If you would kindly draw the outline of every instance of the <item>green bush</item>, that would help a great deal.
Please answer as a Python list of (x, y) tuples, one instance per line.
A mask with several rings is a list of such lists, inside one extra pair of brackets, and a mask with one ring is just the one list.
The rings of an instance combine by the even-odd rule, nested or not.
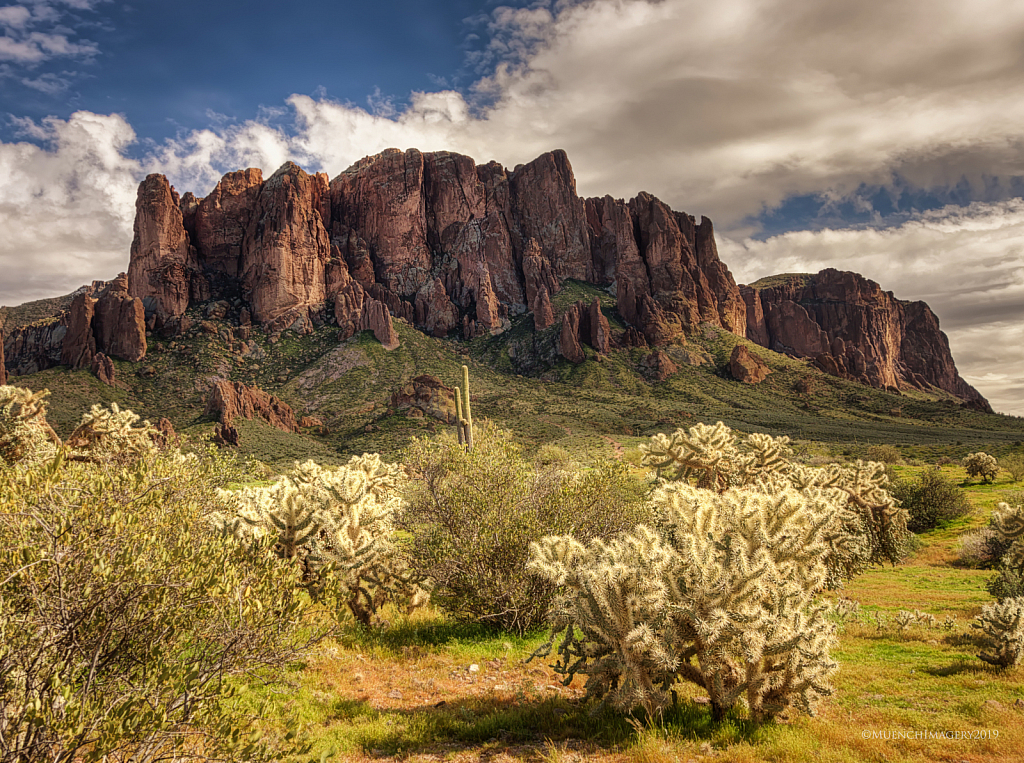
[(534, 466), (508, 433), (486, 424), (475, 426), (475, 442), (472, 451), (459, 445), (453, 433), (446, 432), (434, 439), (413, 439), (403, 458), (412, 478), (400, 524), (410, 533), (413, 566), (433, 580), (433, 599), (461, 619), (488, 623), (519, 634), (541, 625), (554, 591), (554, 585), (526, 571), (530, 544), (547, 534), (571, 532), (586, 539), (607, 537), (632, 527), (650, 515), (644, 504), (648, 484), (629, 473), (629, 468), (616, 462), (578, 471)]
[(282, 668), (325, 632), (316, 629), (308, 601), (296, 584), (294, 569), (267, 553), (255, 560), (243, 546), (215, 532), (203, 517), (216, 489), (241, 476), (239, 470), (215, 453), (186, 456), (177, 451), (146, 450), (116, 467), (110, 459), (69, 461), (63, 449), (51, 458), (0, 470), (0, 759), (9, 761), (190, 760), (261, 760), (273, 756), (251, 733), (252, 720), (231, 702), (231, 676)]
[(910, 531), (918, 533), (933, 529), (951, 520), (968, 515), (971, 511), (971, 505), (962, 490), (954, 482), (935, 470), (929, 470), (921, 473), (917, 480), (898, 478), (891, 481), (888, 492), (900, 502), (909, 514), (907, 526)]
[(998, 463), (999, 467), (1011, 474), (1014, 482), (1019, 482), (1024, 476), (1024, 455), (1018, 454), (1011, 454), (999, 459)]
[(890, 464), (898, 464), (903, 462), (901, 453), (896, 446), (889, 444), (884, 444), (880, 445), (872, 445), (867, 450), (867, 460)]

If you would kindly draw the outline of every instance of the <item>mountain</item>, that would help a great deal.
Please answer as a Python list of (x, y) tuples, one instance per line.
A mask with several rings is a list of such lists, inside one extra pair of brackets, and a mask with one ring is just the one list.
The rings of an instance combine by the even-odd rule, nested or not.
[[(774, 351), (812, 360), (821, 371), (882, 389), (940, 391), (980, 410), (990, 410), (984, 398), (959, 377), (936, 317), (924, 303), (904, 303), (857, 274), (828, 270), (813, 276), (793, 276), (739, 287), (718, 255), (712, 222), (675, 211), (643, 191), (630, 201), (579, 197), (566, 153), (555, 150), (510, 171), (495, 162), (481, 165), (458, 153), (389, 150), (361, 160), (331, 180), (287, 163), (266, 180), (256, 168), (227, 174), (207, 197), (179, 196), (163, 175), (150, 175), (140, 185), (127, 275), (80, 290), (61, 313), (25, 325), (5, 326), (4, 354), (9, 372), (27, 374), (60, 364), (78, 368), (90, 366), (94, 355), (139, 362), (147, 353), (147, 336), (169, 340), (195, 331), (195, 309), (204, 309), (203, 318), (227, 321), (244, 344), (256, 330), (276, 341), (286, 330), (305, 337), (323, 326), (336, 327), (339, 341), (369, 329), (389, 351), (399, 346), (398, 319), (435, 338), (457, 336), (464, 340), (500, 335), (532, 316), (531, 342), (515, 341), (516, 370), (540, 375), (558, 358), (583, 363), (587, 344), (603, 357), (614, 348), (653, 348), (643, 356), (644, 372), (664, 379), (680, 367), (663, 349), (685, 346), (704, 327), (723, 330)], [(589, 284), (612, 298), (614, 329), (595, 295), (555, 311), (552, 302), (571, 283)]]

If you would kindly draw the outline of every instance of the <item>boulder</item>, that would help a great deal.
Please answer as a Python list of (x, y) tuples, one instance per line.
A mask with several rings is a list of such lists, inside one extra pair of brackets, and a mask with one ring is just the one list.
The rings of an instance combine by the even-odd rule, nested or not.
[(205, 409), (205, 415), (213, 416), (226, 427), (230, 426), (236, 417), (249, 420), (260, 419), (285, 432), (298, 432), (299, 428), (292, 408), (279, 399), (256, 387), (250, 387), (241, 383), (219, 380), (212, 386)]
[(640, 364), (641, 370), (648, 379), (659, 382), (664, 380), (679, 370), (678, 366), (667, 353), (659, 349), (655, 349), (644, 357)]
[(118, 386), (115, 375), (115, 369), (111, 359), (101, 352), (97, 352), (94, 356), (91, 363), (91, 371), (100, 381), (109, 386)]
[(757, 356), (751, 353), (745, 345), (737, 344), (732, 352), (729, 363), (730, 372), (734, 379), (749, 384), (756, 384), (764, 380), (770, 372), (768, 366)]
[(445, 385), (436, 377), (429, 375), (422, 375), (414, 378), (402, 386), (402, 388), (393, 393), (390, 399), (390, 407), (397, 411), (404, 411), (408, 415), (418, 417), (429, 416), (447, 424), (455, 424), (456, 418), (455, 389)]

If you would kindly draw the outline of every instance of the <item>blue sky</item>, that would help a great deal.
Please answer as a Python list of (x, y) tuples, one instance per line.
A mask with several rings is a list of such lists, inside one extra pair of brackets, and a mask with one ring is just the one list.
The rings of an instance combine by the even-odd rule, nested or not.
[(1024, 414), (1024, 7), (1018, 0), (622, 0), (435, 1), (378, 3), (62, 0), (0, 0), (0, 230), (0, 305), (68, 292), (90, 279), (111, 277), (127, 267), (136, 185), (149, 171), (166, 173), (179, 190), (206, 194), (224, 172), (251, 165), (271, 172), (287, 160), (334, 176), (355, 160), (388, 147), (452, 150), (514, 166), (555, 147), (567, 150), (582, 194), (630, 198), (643, 189), (692, 214), (706, 214), (715, 220), (721, 254), (740, 283), (776, 272), (813, 271), (828, 266), (859, 271), (904, 299), (926, 299), (939, 316), (963, 374), (1002, 410)]
[[(25, 3), (6, 6), (12, 20), (26, 17), (9, 9), (26, 8), (30, 21), (5, 29), (8, 37), (30, 38), (32, 33), (63, 36), (73, 48), (68, 54), (39, 55), (32, 50), (6, 56), (7, 73), (0, 98), (0, 111), (37, 120), (53, 115), (66, 117), (77, 110), (123, 114), (141, 137), (157, 141), (223, 121), (240, 121), (259, 117), (267, 109), (280, 108), (288, 96), (298, 93), (367, 105), (377, 91), (401, 102), (412, 90), (425, 90), (473, 76), (474, 63), (466, 58), (478, 44), (473, 34), (486, 19), (487, 5), (466, 0), (402, 2), (258, 2), (178, 0), (174, 2), (59, 2)], [(0, 129), (3, 140), (17, 138), (17, 127), (8, 120)]]

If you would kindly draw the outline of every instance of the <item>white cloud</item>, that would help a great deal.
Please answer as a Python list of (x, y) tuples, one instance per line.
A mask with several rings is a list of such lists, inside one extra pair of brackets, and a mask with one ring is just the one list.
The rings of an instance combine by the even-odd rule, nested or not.
[(136, 137), (124, 118), (79, 112), (66, 121), (48, 118), (41, 125), (25, 121), (19, 123), (28, 136), (47, 139), (49, 149), (25, 142), (0, 144), (0, 230), (5, 231), (0, 249), (0, 304), (10, 304), (67, 293), (94, 279), (108, 279), (126, 269), (132, 233), (136, 188), (142, 174), (139, 164), (124, 157), (123, 151)]
[[(69, 35), (74, 32), (58, 24), (67, 12), (56, 8), (52, 2), (37, 1), (0, 7), (0, 28), (5, 33), (0, 38), (0, 60), (31, 67), (56, 58), (89, 59), (99, 52), (96, 44), (87, 40), (73, 41)], [(76, 10), (89, 10), (105, 0), (62, 0), (62, 4)]]

